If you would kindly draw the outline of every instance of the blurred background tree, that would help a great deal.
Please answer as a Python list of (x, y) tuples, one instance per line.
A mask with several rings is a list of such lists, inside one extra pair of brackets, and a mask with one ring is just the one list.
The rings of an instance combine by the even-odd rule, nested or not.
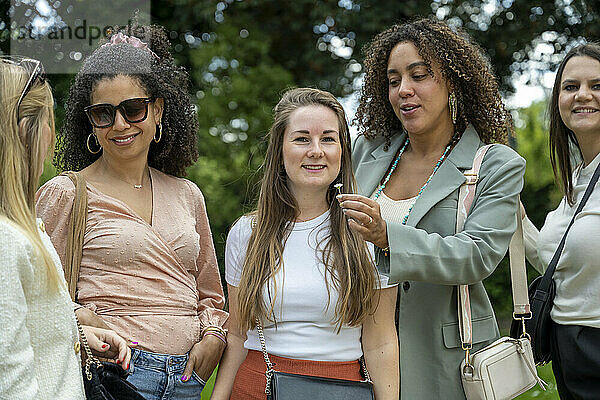
[[(514, 90), (515, 81), (539, 85), (569, 47), (585, 39), (596, 40), (600, 38), (598, 19), (600, 0), (483, 0), (398, 1), (394, 0), (297, 0), (293, 1), (275, 0), (151, 0), (151, 17), (153, 22), (165, 26), (169, 34), (177, 61), (188, 68), (193, 82), (192, 94), (198, 106), (200, 159), (188, 172), (188, 176), (204, 191), (220, 263), (223, 267), (224, 244), (229, 227), (242, 214), (251, 209), (255, 201), (265, 145), (263, 138), (271, 123), (271, 111), (283, 90), (292, 86), (310, 86), (329, 90), (342, 99), (360, 90), (362, 67), (362, 48), (374, 35), (392, 24), (419, 16), (430, 16), (445, 20), (452, 26), (465, 28), (486, 50), (498, 74), (503, 92), (508, 97)], [(555, 207), (560, 197), (554, 186), (548, 156), (543, 102), (515, 111), (518, 134), (515, 147), (528, 161), (525, 186), (522, 197), (531, 219), (540, 227), (547, 211)], [(0, 1), (0, 52), (10, 53), (11, 17), (15, 5), (31, 8), (31, 18), (35, 18), (41, 1), (52, 7), (60, 15), (66, 13), (66, 6), (58, 0)], [(507, 268), (505, 263), (486, 283), (499, 316), (505, 318), (510, 315), (510, 300)], [(49, 77), (56, 97), (57, 128), (61, 127), (67, 93), (73, 75), (53, 74)], [(110, 1), (78, 0), (77, 7), (110, 7)], [(41, 180), (45, 181), (57, 173), (49, 166)]]

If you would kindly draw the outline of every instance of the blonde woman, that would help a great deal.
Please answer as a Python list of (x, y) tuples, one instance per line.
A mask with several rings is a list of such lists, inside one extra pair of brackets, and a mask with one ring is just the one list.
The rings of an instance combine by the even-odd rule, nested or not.
[(343, 108), (330, 93), (314, 89), (294, 89), (285, 93), (275, 109), (274, 122), (270, 131), (261, 190), (256, 211), (239, 219), (229, 233), (226, 250), (226, 276), (230, 300), (229, 343), (219, 368), (213, 399), (265, 399), (266, 366), (257, 334), (257, 317), (262, 323), (267, 350), (278, 371), (341, 379), (362, 380), (359, 357), (364, 356), (378, 399), (396, 399), (398, 391), (398, 346), (393, 314), (397, 288), (388, 286), (386, 280), (378, 276), (365, 242), (348, 228), (346, 219), (336, 199), (335, 184), (342, 183), (343, 190), (352, 191), (355, 187), (351, 164), (350, 138)]
[[(2, 277), (2, 288), (0, 295), (0, 399), (84, 399), (84, 394), (79, 355), (79, 338), (73, 309), (63, 276), (60, 262), (41, 221), (35, 218), (34, 197), (46, 153), (54, 138), (53, 100), (49, 86), (45, 81), (42, 64), (37, 60), (18, 58), (0, 58), (0, 162), (3, 166), (0, 170), (0, 273)], [(91, 348), (102, 356), (115, 359), (125, 365), (129, 363), (130, 352), (124, 340), (111, 331), (83, 326)]]

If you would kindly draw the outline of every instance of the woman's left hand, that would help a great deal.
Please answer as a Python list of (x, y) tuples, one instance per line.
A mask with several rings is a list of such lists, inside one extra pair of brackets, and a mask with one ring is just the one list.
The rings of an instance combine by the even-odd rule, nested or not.
[(112, 330), (104, 329), (90, 326), (82, 325), (83, 330), (90, 348), (95, 355), (98, 356), (114, 360), (116, 363), (121, 365), (123, 369), (128, 369), (131, 357), (131, 351), (127, 344), (127, 342)]
[(206, 382), (210, 377), (221, 357), (226, 345), (219, 339), (212, 335), (205, 335), (204, 338), (193, 346), (190, 352), (188, 361), (183, 373), (182, 380), (185, 382), (189, 380), (192, 375), (192, 371), (195, 371), (200, 378)]
[(387, 229), (386, 221), (381, 216), (379, 204), (375, 201), (365, 196), (354, 194), (341, 194), (336, 197), (345, 214), (349, 218), (348, 222), (350, 228), (361, 235), (363, 239), (372, 243), (381, 248), (388, 248)]

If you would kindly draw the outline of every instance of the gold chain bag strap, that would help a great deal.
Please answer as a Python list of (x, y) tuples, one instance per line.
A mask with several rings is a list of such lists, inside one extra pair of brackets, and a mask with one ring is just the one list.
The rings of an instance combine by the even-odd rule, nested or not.
[[(86, 357), (83, 369), (85, 394), (87, 399), (96, 400), (144, 400), (135, 387), (125, 379), (129, 373), (120, 366), (109, 362), (102, 362), (93, 355), (82, 327), (76, 317), (79, 334)], [(87, 216), (87, 206), (88, 202), (86, 182), (81, 173), (70, 171), (61, 174), (70, 178), (75, 186), (76, 193), (69, 225), (69, 232), (66, 245), (66, 256), (64, 268), (64, 273), (71, 298), (74, 302), (76, 295), (76, 288), (79, 275)]]
[[(534, 363), (530, 339), (527, 334), (517, 339), (509, 337), (502, 337), (488, 346), (472, 354), (473, 332), (468, 285), (458, 285), (458, 303), (459, 331), (463, 350), (465, 351), (465, 358), (460, 365), (460, 374), (465, 395), (468, 400), (490, 400), (511, 399), (525, 392), (537, 383), (544, 391), (546, 383), (537, 375)], [(527, 294), (527, 285), (521, 216), (519, 207), (517, 213), (517, 229), (513, 235), (509, 246), (514, 315), (529, 311), (529, 300)], [(464, 172), (467, 180), (459, 191), (456, 232), (462, 231), (468, 213), (474, 199), (476, 186), (479, 176), (479, 170), (490, 144), (477, 150), (471, 170)]]
[(265, 374), (266, 378), (265, 394), (267, 395), (267, 400), (294, 400), (298, 399), (325, 400), (337, 399), (368, 400), (374, 400), (374, 396), (373, 385), (363, 357), (360, 360), (365, 380), (363, 381), (354, 381), (288, 373), (276, 371), (268, 355), (262, 325), (258, 317), (256, 320), (258, 334), (264, 359), (267, 366)]

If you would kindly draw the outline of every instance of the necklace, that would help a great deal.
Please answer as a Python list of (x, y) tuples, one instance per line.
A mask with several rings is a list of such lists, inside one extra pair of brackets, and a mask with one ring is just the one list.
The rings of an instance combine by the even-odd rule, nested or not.
[[(446, 157), (453, 143), (449, 143), (446, 147), (442, 155), (434, 167), (433, 171), (429, 177), (420, 189), (412, 204), (404, 218), (403, 217), (402, 225), (405, 225), (412, 210), (416, 202)], [(374, 196), (374, 200), (377, 201), (395, 169), (402, 155), (409, 143), (409, 138), (407, 137), (388, 173), (383, 182), (379, 186)]]
[[(112, 175), (113, 175), (119, 180), (123, 182), (133, 186), (133, 188), (137, 190), (141, 190), (143, 187), (143, 179), (144, 177), (142, 175), (142, 183), (138, 184), (133, 184), (121, 178), (117, 173), (113, 173)], [(111, 170), (112, 171), (111, 169), (106, 162), (106, 161), (103, 160), (103, 164), (105, 165), (105, 169), (107, 170)]]

